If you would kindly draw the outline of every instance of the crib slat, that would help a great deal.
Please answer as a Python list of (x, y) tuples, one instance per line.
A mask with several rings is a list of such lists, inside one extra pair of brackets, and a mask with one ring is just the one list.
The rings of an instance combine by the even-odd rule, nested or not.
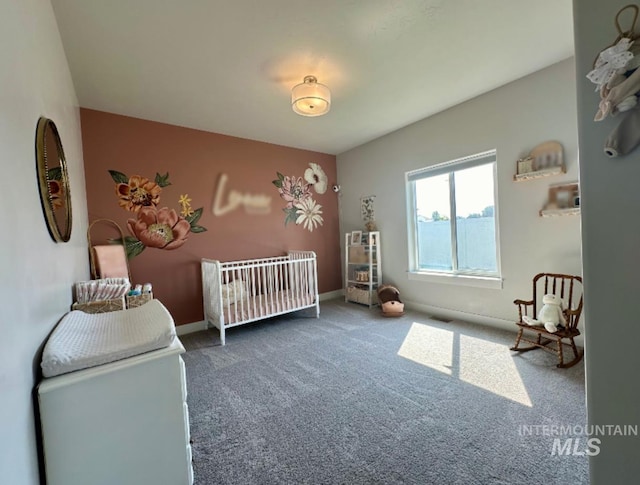
[(286, 296), (284, 292), (285, 290), (285, 272), (286, 262), (281, 262), (278, 266), (278, 274), (277, 278), (278, 292), (277, 294), (279, 307), (277, 311), (284, 311), (286, 308)]
[(258, 315), (258, 314), (256, 306), (256, 298), (255, 279), (255, 275), (256, 267), (254, 266), (255, 267), (251, 267), (251, 285), (249, 293), (250, 293), (251, 299), (253, 303), (253, 310), (254, 316)]
[(299, 305), (303, 304), (301, 297), (304, 290), (301, 284), (302, 280), (302, 275), (303, 263), (300, 259), (296, 259), (292, 263), (295, 269), (294, 274), (294, 282), (295, 290), (292, 296), (292, 301), (294, 301), (295, 305)]

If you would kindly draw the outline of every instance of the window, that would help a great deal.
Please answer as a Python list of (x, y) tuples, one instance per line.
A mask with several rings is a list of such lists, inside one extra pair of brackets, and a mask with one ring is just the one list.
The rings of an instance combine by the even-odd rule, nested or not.
[(498, 243), (495, 206), (496, 152), (490, 151), (462, 159), (433, 166), (407, 173), (410, 261), (410, 273), (438, 273), (449, 276), (499, 277)]

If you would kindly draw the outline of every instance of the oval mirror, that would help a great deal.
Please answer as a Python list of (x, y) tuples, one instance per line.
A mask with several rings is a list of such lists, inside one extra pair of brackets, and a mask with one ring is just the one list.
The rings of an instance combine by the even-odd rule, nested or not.
[(36, 135), (36, 158), (39, 190), (45, 218), (50, 235), (57, 242), (65, 242), (70, 240), (72, 221), (70, 189), (66, 161), (61, 140), (55, 122), (42, 116), (38, 121)]

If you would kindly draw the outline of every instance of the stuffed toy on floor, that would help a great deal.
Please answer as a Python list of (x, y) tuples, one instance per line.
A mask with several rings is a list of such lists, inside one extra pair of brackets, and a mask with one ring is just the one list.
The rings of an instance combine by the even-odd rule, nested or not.
[(521, 318), (527, 324), (531, 326), (542, 325), (549, 333), (554, 333), (563, 328), (566, 322), (563, 312), (560, 298), (553, 294), (545, 294), (542, 299), (543, 305), (538, 314), (538, 318), (534, 319), (526, 315)]
[(404, 315), (404, 304), (400, 299), (399, 290), (391, 285), (381, 285), (378, 289), (377, 294), (383, 316), (392, 317), (398, 317)]

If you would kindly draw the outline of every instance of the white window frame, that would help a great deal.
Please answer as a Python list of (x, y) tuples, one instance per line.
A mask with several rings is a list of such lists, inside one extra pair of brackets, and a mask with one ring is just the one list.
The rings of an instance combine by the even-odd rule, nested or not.
[[(497, 172), (497, 162), (496, 149), (412, 171), (405, 173), (405, 182), (407, 198), (407, 212), (409, 269), (408, 278), (413, 280), (438, 283), (491, 288), (502, 288), (502, 283), (500, 259)], [(428, 270), (420, 269), (418, 262), (417, 225), (415, 181), (425, 178), (483, 165), (493, 164), (494, 194), (495, 241), (496, 251), (496, 272), (468, 271), (457, 269), (457, 244), (455, 202), (455, 182), (454, 177), (450, 177), (450, 190), (452, 261), (453, 270)]]

